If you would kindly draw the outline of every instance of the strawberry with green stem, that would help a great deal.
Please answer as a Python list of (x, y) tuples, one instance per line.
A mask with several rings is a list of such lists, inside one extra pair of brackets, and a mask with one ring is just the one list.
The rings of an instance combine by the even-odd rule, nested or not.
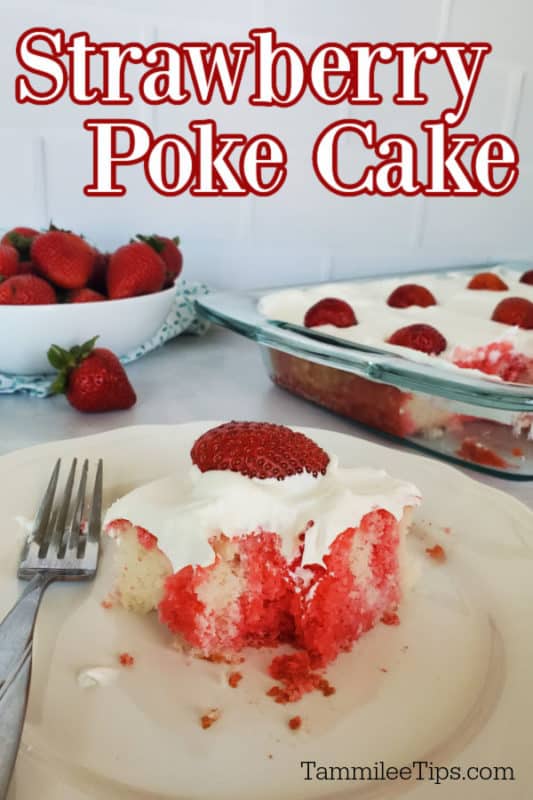
[(106, 348), (94, 348), (98, 337), (96, 336), (90, 340), (67, 350), (57, 345), (52, 345), (48, 351), (48, 361), (59, 373), (51, 386), (51, 394), (65, 393), (70, 404), (79, 411), (91, 413), (128, 409), (136, 403), (136, 395), (123, 367), (116, 355)]

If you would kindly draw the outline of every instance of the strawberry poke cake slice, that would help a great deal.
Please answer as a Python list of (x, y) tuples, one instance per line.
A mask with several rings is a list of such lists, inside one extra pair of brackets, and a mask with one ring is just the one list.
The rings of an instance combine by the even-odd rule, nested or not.
[(380, 621), (397, 622), (396, 613), (405, 587), (406, 563), (404, 544), (413, 509), (420, 503), (420, 493), (412, 484), (389, 477), (384, 471), (361, 468), (345, 468), (307, 436), (280, 425), (251, 422), (230, 422), (206, 431), (191, 449), (192, 465), (188, 476), (173, 476), (139, 488), (115, 503), (107, 514), (106, 529), (116, 545), (117, 580), (111, 597), (125, 608), (142, 613), (156, 610), (161, 623), (167, 626), (183, 648), (204, 659), (238, 661), (245, 647), (273, 647), (285, 642), (300, 650), (311, 668), (324, 667)]

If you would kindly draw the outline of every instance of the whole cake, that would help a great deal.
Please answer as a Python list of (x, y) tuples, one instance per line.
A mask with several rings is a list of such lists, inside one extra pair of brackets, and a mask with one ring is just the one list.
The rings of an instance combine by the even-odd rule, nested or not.
[(405, 581), (404, 543), (414, 507), (420, 503), (420, 492), (409, 483), (393, 479), (383, 471), (363, 468), (347, 469), (305, 435), (280, 425), (250, 422), (229, 422), (205, 432), (191, 449), (192, 465), (188, 476), (172, 476), (136, 490), (115, 503), (107, 514), (106, 530), (116, 543), (117, 579), (110, 599), (135, 612), (155, 611), (183, 647), (199, 657), (235, 662), (246, 647), (275, 646), (282, 643), (293, 644), (310, 668), (323, 667), (380, 621), (395, 623)]
[[(450, 272), (374, 280), (324, 284), (269, 293), (259, 300), (259, 312), (269, 319), (290, 322), (359, 344), (375, 347), (417, 362), (500, 382), (533, 384), (533, 270), (522, 272), (502, 266), (474, 273)], [(269, 354), (272, 378), (278, 385), (356, 420), (396, 435), (409, 436), (420, 434), (433, 437), (448, 428), (459, 428), (472, 411), (465, 410), (465, 415), (451, 413), (448, 402), (420, 392), (414, 393), (327, 365), (272, 349)], [(530, 416), (491, 412), (490, 418), (516, 428), (520, 432), (531, 430)]]
[(299, 289), (288, 289), (266, 295), (261, 299), (259, 307), (262, 314), (269, 318), (291, 322), (311, 328), (317, 328), (349, 341), (396, 352), (412, 360), (454, 368), (475, 370), (509, 382), (533, 383), (533, 270), (522, 273), (503, 267), (494, 267), (489, 270), (472, 274), (452, 272), (348, 283), (326, 284)]

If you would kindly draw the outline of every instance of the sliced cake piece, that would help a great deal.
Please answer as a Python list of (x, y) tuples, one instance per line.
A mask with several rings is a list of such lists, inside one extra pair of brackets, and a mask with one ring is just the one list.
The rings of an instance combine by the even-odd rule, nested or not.
[(383, 470), (345, 469), (308, 437), (278, 424), (232, 422), (207, 431), (192, 447), (193, 466), (187, 479), (174, 477), (140, 488), (116, 503), (107, 514), (107, 529), (117, 545), (118, 577), (113, 596), (128, 609), (142, 612), (157, 609), (159, 618), (176, 636), (181, 645), (204, 658), (233, 661), (239, 658), (244, 648), (291, 644), (307, 653), (312, 668), (325, 666), (381, 620), (393, 621), (404, 589), (404, 542), (414, 506), (420, 502), (420, 494), (412, 484), (392, 479)]

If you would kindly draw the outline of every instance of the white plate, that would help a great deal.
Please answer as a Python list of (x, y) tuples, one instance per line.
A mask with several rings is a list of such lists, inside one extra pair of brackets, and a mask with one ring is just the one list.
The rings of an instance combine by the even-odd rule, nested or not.
[[(264, 695), (271, 682), (264, 671), (271, 653), (253, 652), (242, 668), (244, 679), (236, 690), (226, 686), (227, 667), (201, 662), (187, 664), (183, 656), (169, 647), (169, 638), (153, 617), (141, 618), (99, 605), (108, 590), (108, 557), (93, 586), (55, 585), (46, 593), (37, 626), (33, 677), (28, 714), (10, 800), (121, 800), (125, 798), (230, 798), (252, 800), (337, 797), (390, 798), (411, 790), (413, 798), (526, 798), (532, 786), (530, 707), (533, 644), (530, 629), (532, 603), (533, 514), (512, 498), (483, 486), (441, 463), (330, 432), (306, 431), (347, 466), (376, 466), (417, 483), (425, 494), (414, 534), (419, 550), (437, 542), (444, 543), (449, 558), (443, 566), (424, 558), (422, 576), (401, 609), (401, 626), (376, 628), (330, 668), (328, 676), (338, 693), (327, 699), (314, 693), (293, 706), (281, 707)], [(52, 443), (0, 457), (1, 506), (0, 511), (0, 613), (6, 612), (19, 591), (14, 575), (22, 532), (13, 519), (17, 516), (31, 518), (56, 456), (104, 457), (107, 503), (141, 483), (187, 467), (189, 447), (208, 422), (187, 425), (127, 428), (83, 439)], [(435, 784), (427, 767), (424, 781), (306, 781), (300, 761), (315, 761), (320, 765), (400, 765), (421, 760), (449, 766), (511, 766), (516, 781), (462, 780)], [(77, 671), (88, 666), (115, 666), (120, 651), (129, 651), (137, 659), (132, 669), (121, 668), (117, 682), (108, 688), (79, 689)], [(200, 729), (199, 716), (212, 706), (222, 709), (221, 719), (207, 732)], [(287, 719), (296, 713), (304, 719), (300, 732), (288, 730)]]

